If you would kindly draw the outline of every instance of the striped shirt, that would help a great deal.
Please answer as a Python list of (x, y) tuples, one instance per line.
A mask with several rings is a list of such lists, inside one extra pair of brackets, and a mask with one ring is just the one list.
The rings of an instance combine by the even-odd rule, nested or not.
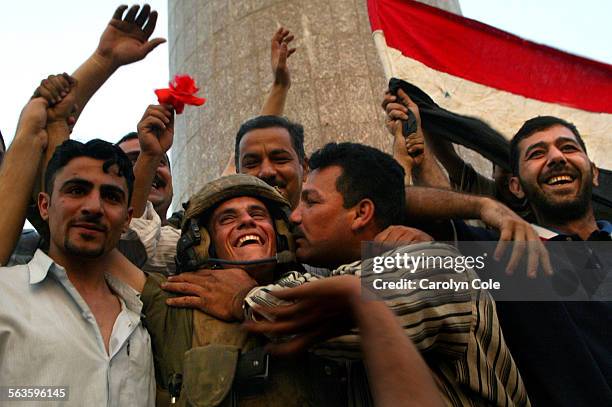
[[(470, 269), (461, 274), (449, 269), (421, 267), (410, 271), (398, 268), (385, 269), (382, 274), (371, 273), (373, 261), (369, 260), (344, 265), (332, 271), (332, 276), (347, 274), (361, 276), (363, 287), (371, 286), (375, 278), (382, 278), (386, 281), (406, 279), (417, 281), (425, 278), (432, 282), (447, 282), (454, 280), (460, 287), (450, 290), (417, 289), (385, 290), (376, 292), (396, 314), (405, 331), (430, 366), (447, 406), (476, 406), (485, 405), (508, 406), (530, 406), (523, 382), (506, 344), (497, 317), (495, 303), (486, 290), (472, 288), (471, 281), (479, 277)], [(246, 317), (255, 320), (251, 307), (255, 304), (273, 306), (285, 303), (273, 297), (273, 290), (296, 286), (321, 277), (293, 272), (286, 275), (275, 284), (253, 289), (247, 296), (245, 303)], [(348, 335), (329, 340), (313, 350), (317, 355), (338, 359), (361, 359), (359, 334), (355, 331)], [(462, 255), (453, 247), (442, 243), (428, 242), (397, 248), (382, 256), (417, 255), (424, 253), (428, 256), (457, 257)]]

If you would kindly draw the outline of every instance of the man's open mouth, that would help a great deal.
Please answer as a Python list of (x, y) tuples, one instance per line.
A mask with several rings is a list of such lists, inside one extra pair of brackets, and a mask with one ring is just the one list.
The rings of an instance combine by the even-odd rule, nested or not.
[(545, 181), (546, 184), (550, 186), (554, 186), (567, 184), (572, 183), (575, 179), (574, 175), (564, 174), (562, 175), (556, 175), (552, 176)]
[(236, 247), (242, 247), (255, 244), (258, 245), (262, 246), (263, 244), (263, 240), (260, 236), (253, 234), (249, 234), (243, 236), (239, 238), (235, 244)]
[(166, 185), (166, 183), (160, 178), (156, 176), (155, 177), (152, 183), (152, 187), (155, 189), (159, 190), (165, 187)]

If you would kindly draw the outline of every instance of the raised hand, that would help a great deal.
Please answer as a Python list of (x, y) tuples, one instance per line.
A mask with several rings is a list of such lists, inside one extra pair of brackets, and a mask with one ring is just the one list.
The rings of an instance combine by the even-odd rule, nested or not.
[[(394, 152), (403, 159), (409, 162), (411, 166), (417, 167), (422, 164), (424, 156), (425, 144), (425, 140), (421, 125), (420, 115), (418, 107), (408, 96), (401, 88), (398, 92), (399, 98), (386, 91), (382, 106), (387, 115), (385, 121), (388, 131), (395, 137), (394, 142)], [(417, 132), (405, 138), (401, 132), (402, 126), (402, 121), (408, 120), (408, 109), (413, 112), (417, 121)]]
[(141, 60), (156, 47), (167, 41), (162, 38), (156, 38), (149, 40), (155, 28), (158, 15), (156, 11), (151, 11), (150, 5), (146, 4), (141, 8), (137, 5), (130, 7), (124, 17), (123, 15), (128, 6), (124, 5), (118, 7), (104, 32), (101, 37), (96, 53), (103, 58), (107, 59), (112, 65), (115, 68)]
[(138, 136), (142, 154), (150, 156), (160, 157), (168, 151), (172, 145), (174, 134), (174, 112), (171, 105), (150, 105), (146, 110), (141, 120), (137, 126)]
[(78, 81), (66, 73), (61, 74), (51, 75), (47, 78), (42, 80), (40, 85), (35, 91), (33, 97), (43, 97), (48, 103), (49, 107), (47, 111), (47, 123), (65, 123), (69, 128), (74, 125), (76, 121), (77, 107), (75, 103), (76, 94), (75, 89)]
[(286, 87), (289, 87), (291, 82), (289, 70), (287, 64), (287, 59), (297, 50), (294, 48), (289, 48), (289, 44), (294, 38), (290, 31), (282, 27), (280, 27), (275, 33), (272, 38), (271, 45), (271, 61), (272, 71), (274, 78), (274, 84)]

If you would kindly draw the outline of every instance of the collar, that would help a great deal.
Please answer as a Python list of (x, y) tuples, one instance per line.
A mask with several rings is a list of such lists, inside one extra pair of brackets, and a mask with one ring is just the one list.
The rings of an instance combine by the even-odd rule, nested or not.
[(52, 267), (56, 266), (52, 259), (40, 249), (37, 249), (32, 259), (28, 264), (29, 272), (29, 284), (36, 284), (41, 282), (47, 277), (48, 273)]
[[(542, 240), (549, 240), (560, 236), (573, 237), (568, 235), (563, 234), (553, 229), (543, 227), (535, 224), (530, 224), (534, 229)], [(598, 229), (591, 234), (591, 238), (596, 234), (605, 234), (612, 237), (612, 223), (605, 220), (600, 220), (596, 222)]]
[[(69, 281), (63, 268), (57, 264), (46, 254), (42, 250), (38, 249), (35, 253), (32, 259), (28, 264), (29, 272), (29, 284), (37, 284), (46, 279), (50, 272), (56, 276), (60, 280), (64, 280)], [(137, 291), (122, 281), (106, 272), (105, 277), (107, 283), (114, 293), (124, 301), (128, 309), (140, 315), (143, 304)]]

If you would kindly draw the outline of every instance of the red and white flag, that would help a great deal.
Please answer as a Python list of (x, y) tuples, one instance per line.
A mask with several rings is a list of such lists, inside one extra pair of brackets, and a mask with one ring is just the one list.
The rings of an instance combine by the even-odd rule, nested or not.
[(368, 9), (373, 35), (387, 78), (394, 76), (415, 84), (432, 97), (441, 107), (459, 114), (479, 117), (508, 138), (512, 137), (525, 120), (540, 115), (556, 116), (574, 123), (584, 137), (591, 159), (599, 166), (612, 169), (612, 155), (609, 150), (612, 139), (612, 65), (601, 63), (531, 42), (484, 24), (411, 0), (368, 0)]

